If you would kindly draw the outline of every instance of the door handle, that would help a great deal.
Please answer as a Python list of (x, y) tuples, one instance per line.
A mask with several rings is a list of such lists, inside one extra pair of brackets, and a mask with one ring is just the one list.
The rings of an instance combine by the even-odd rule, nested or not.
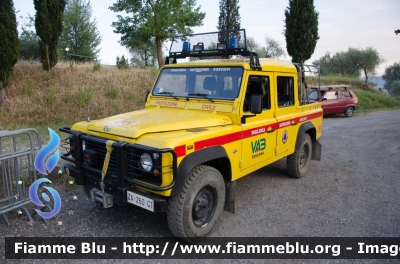
[(275, 131), (275, 129), (270, 129), (272, 130), (267, 130), (267, 133), (271, 133)]

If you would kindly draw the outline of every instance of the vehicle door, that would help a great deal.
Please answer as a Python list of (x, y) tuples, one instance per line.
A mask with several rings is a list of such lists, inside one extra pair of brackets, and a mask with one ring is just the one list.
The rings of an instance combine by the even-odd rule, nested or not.
[(275, 154), (279, 155), (289, 150), (291, 145), (295, 140), (297, 133), (298, 125), (294, 121), (296, 114), (296, 104), (295, 100), (297, 100), (295, 93), (295, 82), (296, 80), (292, 74), (278, 73), (274, 73), (274, 79), (276, 82), (275, 90), (276, 98), (274, 99), (277, 107), (275, 111), (275, 115), (277, 119), (276, 147)]
[(251, 96), (258, 94), (263, 96), (263, 108), (262, 113), (251, 117), (242, 118), (242, 154), (241, 156), (242, 160), (241, 171), (259, 163), (275, 157), (274, 151), (276, 143), (276, 128), (277, 122), (274, 116), (274, 110), (272, 106), (271, 93), (271, 82), (273, 75), (270, 73), (266, 73), (262, 73), (250, 74), (247, 80), (246, 86), (246, 91), (243, 104), (243, 116), (249, 116), (253, 115), (249, 111)]

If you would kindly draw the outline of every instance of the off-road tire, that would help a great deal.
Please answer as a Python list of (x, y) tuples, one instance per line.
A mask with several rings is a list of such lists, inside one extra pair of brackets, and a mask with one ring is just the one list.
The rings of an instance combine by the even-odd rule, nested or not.
[(344, 110), (344, 115), (347, 117), (352, 117), (354, 114), (354, 108), (352, 107), (346, 107), (345, 112)]
[(190, 171), (180, 193), (170, 198), (168, 202), (167, 216), (169, 228), (174, 236), (190, 243), (197, 243), (206, 237), (211, 231), (222, 212), (225, 198), (225, 189), (223, 177), (219, 171), (212, 167), (204, 165), (198, 165)]
[(302, 138), (301, 144), (299, 148), (292, 154), (287, 157), (287, 169), (289, 176), (296, 178), (300, 178), (306, 175), (311, 160), (312, 152), (312, 142), (310, 136), (306, 133), (305, 133)]

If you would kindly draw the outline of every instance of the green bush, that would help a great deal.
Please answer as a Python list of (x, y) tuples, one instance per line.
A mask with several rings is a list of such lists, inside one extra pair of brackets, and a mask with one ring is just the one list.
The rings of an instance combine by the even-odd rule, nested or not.
[(107, 91), (107, 97), (112, 98), (110, 99), (114, 99), (118, 96), (119, 92), (118, 89), (117, 89), (113, 87)]

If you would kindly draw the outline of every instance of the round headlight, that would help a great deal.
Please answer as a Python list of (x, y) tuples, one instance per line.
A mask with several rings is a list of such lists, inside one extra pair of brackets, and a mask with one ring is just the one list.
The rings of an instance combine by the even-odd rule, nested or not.
[(152, 163), (152, 159), (150, 155), (147, 153), (143, 153), (140, 158), (140, 163), (142, 168), (147, 171), (150, 171), (153, 165)]

